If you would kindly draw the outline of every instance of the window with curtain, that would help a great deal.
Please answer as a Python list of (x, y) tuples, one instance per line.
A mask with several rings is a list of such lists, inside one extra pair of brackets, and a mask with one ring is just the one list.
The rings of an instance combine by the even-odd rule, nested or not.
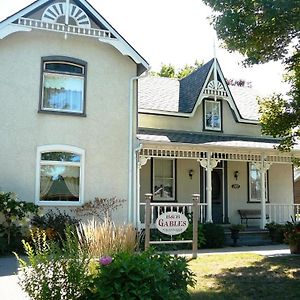
[(56, 203), (60, 203), (68, 205), (75, 203), (77, 204), (81, 202), (82, 186), (82, 166), (83, 160), (82, 153), (52, 150), (48, 150), (39, 152), (39, 169), (38, 176), (39, 181), (38, 188), (38, 204)]
[(79, 64), (67, 61), (53, 61), (48, 58), (48, 60), (43, 60), (42, 88), (41, 111), (47, 111), (62, 112), (80, 114), (84, 114), (84, 100), (85, 102), (84, 95), (86, 66), (83, 62)]
[(221, 129), (221, 101), (205, 100), (205, 129), (212, 130), (216, 130), (220, 131)]
[(175, 183), (174, 174), (175, 174), (174, 169), (174, 160), (168, 159), (154, 159), (153, 162), (153, 200), (160, 201), (175, 201), (174, 190)]
[[(261, 202), (261, 190), (262, 192), (261, 185), (261, 176), (260, 171), (256, 168), (255, 164), (249, 163), (249, 168), (248, 166), (249, 172), (248, 176), (249, 178), (249, 202)], [(268, 202), (268, 172), (265, 177), (265, 192), (266, 202)]]

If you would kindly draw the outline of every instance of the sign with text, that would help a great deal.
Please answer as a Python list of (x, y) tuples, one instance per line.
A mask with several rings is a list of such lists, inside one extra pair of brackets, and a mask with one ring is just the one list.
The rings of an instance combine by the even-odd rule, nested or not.
[(165, 234), (170, 235), (176, 235), (181, 233), (185, 231), (187, 228), (189, 224), (187, 217), (185, 215), (178, 212), (166, 212), (160, 215), (159, 215), (156, 221), (156, 226), (159, 231)]

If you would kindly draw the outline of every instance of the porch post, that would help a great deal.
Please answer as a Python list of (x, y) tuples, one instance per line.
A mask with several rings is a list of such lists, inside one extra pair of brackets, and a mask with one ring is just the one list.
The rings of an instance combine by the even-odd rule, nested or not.
[(200, 164), (206, 171), (206, 199), (207, 205), (206, 222), (211, 223), (213, 222), (212, 215), (212, 171), (217, 165), (219, 161), (211, 157), (211, 152), (207, 152), (207, 158), (201, 159), (198, 160)]
[(266, 221), (266, 190), (265, 186), (266, 182), (266, 173), (269, 168), (270, 168), (271, 164), (266, 162), (265, 159), (265, 157), (263, 155), (261, 162), (257, 163), (255, 163), (255, 167), (260, 171), (261, 187), (261, 218), (260, 227), (261, 229), (265, 229)]

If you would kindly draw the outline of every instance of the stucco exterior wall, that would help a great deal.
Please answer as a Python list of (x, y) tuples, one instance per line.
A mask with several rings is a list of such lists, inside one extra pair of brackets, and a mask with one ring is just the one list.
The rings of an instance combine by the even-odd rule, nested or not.
[[(17, 192), (23, 200), (34, 201), (35, 187), (36, 153), (38, 146), (56, 144), (75, 146), (86, 150), (84, 193), (84, 201), (91, 200), (96, 196), (127, 198), (128, 188), (128, 119), (129, 78), (136, 75), (136, 65), (130, 58), (123, 56), (111, 46), (99, 42), (95, 39), (82, 37), (68, 36), (66, 40), (62, 34), (39, 31), (33, 31), (29, 33), (15, 33), (0, 41), (0, 84), (1, 121), (0, 134), (1, 141), (0, 154), (0, 189)], [(38, 113), (38, 108), (40, 93), (41, 57), (52, 55), (67, 56), (87, 61), (86, 109), (87, 117)], [(120, 213), (126, 215), (126, 203)]]
[[(186, 118), (182, 117), (160, 115), (146, 114), (139, 114), (139, 127), (146, 128), (152, 128), (163, 129), (176, 130), (196, 132), (203, 132), (203, 102), (197, 108), (195, 114), (191, 117)], [(255, 136), (261, 136), (260, 126), (251, 124), (239, 123), (234, 119), (234, 115), (227, 101), (223, 100), (222, 105), (222, 111), (223, 133), (228, 134), (246, 135)]]

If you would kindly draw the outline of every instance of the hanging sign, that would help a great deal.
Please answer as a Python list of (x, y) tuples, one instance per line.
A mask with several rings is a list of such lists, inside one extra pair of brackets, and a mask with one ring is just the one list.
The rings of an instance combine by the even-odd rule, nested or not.
[(167, 212), (160, 215), (159, 215), (156, 221), (156, 226), (159, 231), (165, 234), (170, 235), (176, 235), (181, 233), (185, 231), (187, 228), (189, 224), (187, 217), (185, 215), (178, 212)]

